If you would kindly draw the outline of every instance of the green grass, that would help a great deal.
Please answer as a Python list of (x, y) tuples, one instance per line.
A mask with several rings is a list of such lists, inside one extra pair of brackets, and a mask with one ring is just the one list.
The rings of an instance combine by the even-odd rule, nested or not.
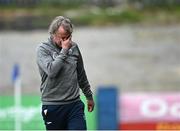
[[(97, 106), (95, 106), (94, 111), (90, 113), (89, 111), (88, 113), (87, 106), (87, 102), (85, 97), (84, 96), (83, 94), (81, 97), (82, 102), (83, 101), (85, 105), (85, 112), (87, 125), (87, 129), (90, 130), (96, 130), (97, 128), (97, 116), (96, 118), (97, 110)], [(96, 97), (94, 97), (94, 101), (96, 101)]]
[[(45, 129), (41, 115), (40, 110), (41, 110), (40, 103), (40, 97), (38, 96), (22, 96), (22, 107), (25, 109), (29, 108), (29, 112), (24, 112), (23, 116), (21, 116), (22, 120), (22, 130), (45, 130)], [(0, 96), (0, 130), (14, 130), (15, 126), (14, 128), (15, 123), (14, 120), (14, 115), (10, 109), (13, 107), (14, 103), (14, 97), (12, 96)], [(85, 112), (86, 116), (87, 124), (88, 129), (95, 130), (96, 128), (96, 112), (97, 108), (93, 113), (89, 113), (87, 110), (86, 100), (84, 96), (81, 96), (81, 98), (84, 102), (86, 106), (85, 108)], [(33, 114), (32, 109), (32, 108), (36, 108), (37, 110), (36, 114), (30, 119), (28, 120), (25, 119), (30, 115)], [(3, 117), (2, 117), (3, 115), (7, 115)], [(4, 111), (4, 113), (1, 112)]]
[[(4, 119), (4, 117), (0, 119), (0, 130), (12, 130), (16, 127), (13, 126), (15, 125), (14, 120), (14, 115), (16, 114), (12, 114), (10, 111), (10, 107), (11, 109), (14, 105), (14, 97), (12, 96), (0, 96), (0, 111), (8, 111), (10, 113), (6, 113), (6, 117)], [(36, 113), (36, 114), (30, 121), (22, 122), (22, 129), (25, 130), (32, 130), (34, 129), (43, 130), (44, 128), (43, 122), (41, 117), (39, 113)], [(40, 100), (38, 96), (23, 96), (22, 99), (22, 107), (24, 108), (28, 108), (32, 107), (39, 108), (40, 102)], [(27, 117), (26, 114), (25, 116), (21, 116), (22, 120), (24, 118), (22, 117)], [(0, 112), (1, 113), (3, 112)]]

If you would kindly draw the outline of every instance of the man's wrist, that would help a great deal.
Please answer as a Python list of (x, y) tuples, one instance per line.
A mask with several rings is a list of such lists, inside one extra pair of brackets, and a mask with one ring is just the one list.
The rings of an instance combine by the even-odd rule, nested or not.
[(67, 55), (68, 51), (68, 49), (64, 48), (62, 48), (60, 53), (65, 54), (63, 55)]
[(85, 99), (89, 100), (93, 100), (93, 98), (92, 94), (85, 97), (87, 98)]

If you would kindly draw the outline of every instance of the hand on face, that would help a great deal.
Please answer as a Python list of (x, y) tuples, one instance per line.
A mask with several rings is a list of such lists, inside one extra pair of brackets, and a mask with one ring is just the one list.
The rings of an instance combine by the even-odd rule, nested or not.
[(61, 41), (61, 47), (65, 49), (69, 49), (72, 45), (72, 41), (71, 40), (72, 36), (70, 35), (69, 37), (65, 39), (61, 39), (60, 43)]
[(55, 41), (58, 46), (61, 47), (65, 49), (69, 49), (71, 47), (72, 43), (71, 39), (72, 37), (72, 35), (65, 30), (61, 25), (54, 36)]

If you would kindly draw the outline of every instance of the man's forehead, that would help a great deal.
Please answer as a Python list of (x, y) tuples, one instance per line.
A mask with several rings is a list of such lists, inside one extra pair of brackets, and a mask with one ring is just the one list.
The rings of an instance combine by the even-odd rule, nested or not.
[(58, 29), (58, 33), (60, 33), (62, 35), (68, 35), (68, 32), (62, 27), (64, 26), (60, 26)]

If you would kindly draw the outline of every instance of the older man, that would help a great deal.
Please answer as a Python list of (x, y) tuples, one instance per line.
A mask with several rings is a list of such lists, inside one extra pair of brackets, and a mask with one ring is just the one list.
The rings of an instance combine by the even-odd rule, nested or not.
[(84, 114), (84, 103), (80, 99), (79, 89), (81, 89), (86, 96), (87, 100), (88, 111), (92, 112), (94, 107), (94, 103), (91, 89), (85, 71), (81, 54), (77, 44), (71, 40), (72, 36), (73, 28), (71, 21), (69, 19), (62, 16), (57, 16), (51, 23), (49, 27), (50, 37), (46, 43), (41, 43), (37, 48), (37, 63), (39, 70), (41, 78), (42, 107), (42, 114), (45, 125), (47, 130), (86, 130), (86, 122)]

